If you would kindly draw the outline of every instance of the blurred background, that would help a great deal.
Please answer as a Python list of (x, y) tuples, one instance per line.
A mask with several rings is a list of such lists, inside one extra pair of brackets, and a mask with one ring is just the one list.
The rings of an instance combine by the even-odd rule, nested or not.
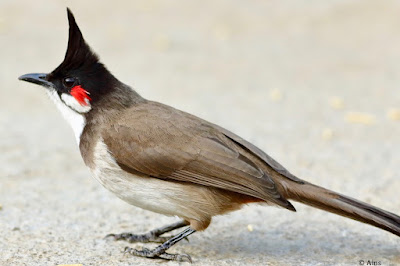
[[(132, 86), (144, 97), (174, 106), (226, 127), (259, 146), (295, 174), (309, 181), (400, 214), (400, 61), (400, 3), (396, 1), (341, 0), (329, 1), (227, 1), (177, 1), (173, 0), (125, 1), (31, 1), (0, 0), (0, 126), (0, 265), (54, 265), (66, 263), (79, 263), (85, 265), (143, 265), (156, 262), (130, 257), (122, 253), (125, 243), (103, 240), (105, 234), (126, 231), (144, 232), (174, 220), (130, 206), (113, 196), (94, 180), (82, 162), (72, 131), (40, 87), (16, 80), (20, 75), (33, 72), (50, 72), (63, 60), (67, 44), (68, 30), (66, 7), (71, 7), (86, 40), (107, 66), (120, 80)], [(259, 206), (249, 206), (238, 212), (217, 218), (207, 231), (192, 236), (189, 243), (180, 243), (172, 251), (189, 253), (197, 265), (290, 264), (358, 264), (360, 260), (374, 260), (386, 264), (400, 264), (400, 243), (398, 238), (384, 231), (296, 204), (297, 213)]]

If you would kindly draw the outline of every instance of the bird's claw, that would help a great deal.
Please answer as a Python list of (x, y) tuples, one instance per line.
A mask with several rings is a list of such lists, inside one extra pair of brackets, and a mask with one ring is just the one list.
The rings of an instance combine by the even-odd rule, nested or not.
[(144, 234), (143, 234), (121, 233), (119, 234), (109, 234), (104, 237), (107, 238), (111, 238), (111, 237), (116, 241), (123, 240), (132, 243), (138, 242), (145, 243), (151, 242), (156, 243), (163, 243), (169, 239), (171, 237), (161, 237), (155, 234), (150, 233)]
[(128, 253), (135, 256), (157, 259), (157, 258), (161, 259), (170, 260), (181, 262), (187, 262), (192, 263), (192, 260), (189, 254), (172, 254), (164, 252), (159, 254), (154, 250), (150, 250), (146, 248), (144, 248), (141, 250), (134, 249), (129, 247), (125, 247), (124, 252), (124, 253)]

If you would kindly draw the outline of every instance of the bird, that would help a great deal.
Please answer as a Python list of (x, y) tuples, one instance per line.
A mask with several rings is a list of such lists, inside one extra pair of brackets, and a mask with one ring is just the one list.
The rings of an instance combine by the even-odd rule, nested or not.
[[(84, 162), (94, 176), (104, 187), (129, 204), (160, 214), (180, 217), (180, 221), (151, 231), (144, 234), (125, 233), (109, 234), (108, 237), (129, 242), (151, 242), (160, 243), (157, 247), (137, 249), (126, 247), (125, 252), (135, 256), (156, 259), (184, 261), (192, 261), (190, 255), (168, 253), (167, 249), (196, 232), (205, 230), (211, 222), (213, 217), (235, 211), (246, 205), (255, 203), (276, 206), (295, 212), (296, 210), (290, 201), (295, 201), (371, 225), (400, 236), (400, 217), (393, 213), (310, 183), (295, 176), (262, 150), (246, 140), (224, 128), (193, 115), (163, 104), (143, 98), (134, 89), (118, 80), (106, 67), (86, 42), (71, 10), (67, 8), (69, 27), (69, 36), (66, 54), (61, 64), (50, 73), (34, 73), (22, 75), (18, 79), (42, 86), (72, 128)], [(163, 235), (179, 228), (183, 231), (171, 236)]]

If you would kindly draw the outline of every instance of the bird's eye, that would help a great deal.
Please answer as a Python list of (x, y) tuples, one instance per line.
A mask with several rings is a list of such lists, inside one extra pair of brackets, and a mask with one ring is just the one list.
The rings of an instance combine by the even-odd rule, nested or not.
[(71, 77), (66, 77), (68, 78), (64, 78), (63, 83), (66, 88), (70, 88), (75, 85), (76, 81), (76, 79)]

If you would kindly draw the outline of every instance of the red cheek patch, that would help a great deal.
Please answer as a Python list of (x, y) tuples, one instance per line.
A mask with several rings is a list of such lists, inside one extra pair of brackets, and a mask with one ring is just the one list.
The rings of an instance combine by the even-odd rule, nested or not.
[(78, 85), (76, 86), (75, 86), (71, 89), (70, 94), (83, 106), (87, 106), (89, 101), (91, 101), (91, 99), (88, 94), (90, 93), (88, 92), (79, 85)]

